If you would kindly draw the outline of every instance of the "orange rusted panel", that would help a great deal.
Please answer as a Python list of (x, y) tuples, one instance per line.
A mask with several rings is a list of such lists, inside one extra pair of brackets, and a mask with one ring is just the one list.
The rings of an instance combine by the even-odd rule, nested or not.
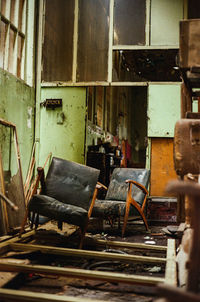
[(166, 184), (171, 180), (177, 178), (174, 168), (173, 155), (173, 138), (152, 138), (151, 143), (151, 176), (150, 191), (150, 195), (155, 196), (166, 196), (165, 189)]

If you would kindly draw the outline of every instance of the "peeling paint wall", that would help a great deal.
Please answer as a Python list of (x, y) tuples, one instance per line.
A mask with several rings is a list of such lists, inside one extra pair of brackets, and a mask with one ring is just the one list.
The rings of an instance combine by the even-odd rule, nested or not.
[(59, 157), (81, 163), (84, 163), (85, 129), (86, 100), (86, 88), (62, 87), (57, 88), (41, 88), (41, 102), (43, 102), (47, 99), (62, 99), (62, 108), (57, 108), (53, 109), (41, 107), (40, 116), (40, 165), (43, 165), (49, 153), (52, 152), (53, 156)]
[(148, 137), (174, 137), (174, 127), (177, 120), (180, 119), (180, 99), (181, 101), (180, 92), (181, 92), (180, 88), (180, 84), (168, 84), (164, 85), (149, 85), (148, 100)]
[[(23, 177), (24, 181), (27, 171), (31, 154), (34, 137), (34, 112), (35, 92), (34, 88), (27, 85), (22, 81), (13, 76), (9, 73), (0, 69), (0, 117), (15, 124), (16, 124), (17, 129), (21, 160), (22, 165)], [(7, 165), (7, 156), (2, 157), (4, 161), (4, 165)], [(1, 138), (0, 144), (2, 149), (2, 144), (4, 143)]]

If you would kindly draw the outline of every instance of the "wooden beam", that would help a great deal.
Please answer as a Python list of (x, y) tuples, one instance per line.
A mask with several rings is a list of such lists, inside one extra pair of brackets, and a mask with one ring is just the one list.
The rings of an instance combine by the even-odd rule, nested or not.
[(172, 285), (177, 286), (177, 277), (176, 260), (176, 244), (174, 239), (168, 239), (167, 254), (167, 260), (165, 274), (165, 283)]
[(15, 250), (26, 251), (39, 251), (43, 253), (56, 254), (56, 255), (69, 256), (87, 258), (104, 259), (117, 260), (127, 262), (135, 262), (156, 263), (164, 263), (166, 262), (166, 258), (162, 258), (154, 257), (143, 256), (124, 254), (111, 253), (95, 251), (66, 248), (61, 248), (49, 246), (38, 245), (26, 244), (16, 243), (12, 243), (11, 242), (10, 247)]
[(120, 241), (116, 241), (98, 240), (99, 239), (95, 240), (95, 243), (99, 245), (110, 246), (116, 247), (120, 247), (138, 249), (143, 249), (161, 251), (167, 251), (167, 247), (165, 246), (153, 245), (141, 243), (126, 242)]
[(22, 235), (21, 236), (20, 238), (19, 236), (11, 237), (11, 238), (6, 240), (2, 242), (0, 242), (0, 254), (2, 254), (6, 252), (6, 251), (10, 249), (10, 246), (8, 246), (12, 243), (17, 242), (21, 240), (29, 237), (33, 235), (35, 235), (35, 230), (32, 230)]
[[(0, 288), (0, 297), (6, 299), (3, 301), (11, 300), (16, 301), (35, 302), (90, 302), (95, 301), (87, 298), (83, 298), (68, 296), (64, 296), (53, 294), (41, 293), (28, 291), (18, 290)], [(97, 301), (101, 302), (105, 302), (106, 301), (100, 300)]]
[(65, 268), (49, 266), (35, 265), (13, 264), (9, 263), (5, 264), (6, 263), (0, 263), (0, 271), (19, 272), (27, 273), (31, 273), (62, 276), (81, 279), (101, 280), (109, 282), (118, 282), (132, 284), (145, 284), (149, 285), (154, 286), (160, 283), (164, 282), (165, 278), (146, 276), (123, 274), (125, 273), (104, 272), (96, 271), (80, 269), (72, 268)]

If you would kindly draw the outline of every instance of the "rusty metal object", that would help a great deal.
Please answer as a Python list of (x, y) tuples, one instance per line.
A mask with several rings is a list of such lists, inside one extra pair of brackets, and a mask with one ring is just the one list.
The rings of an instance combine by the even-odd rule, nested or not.
[(199, 174), (200, 168), (200, 120), (196, 119), (182, 119), (177, 122), (175, 126), (174, 151), (174, 161), (176, 173), (181, 176), (183, 176), (189, 173), (195, 174)]
[(194, 228), (193, 234), (190, 253), (188, 266), (188, 269), (187, 290), (195, 292), (197, 292), (199, 287), (200, 260), (199, 254), (200, 248), (200, 240), (199, 242), (200, 234), (200, 223), (199, 219), (200, 215), (200, 209), (199, 205), (200, 201), (200, 184), (182, 181), (174, 181), (170, 183), (169, 183), (167, 187), (167, 192), (179, 194), (185, 194), (189, 196), (190, 196), (192, 204), (193, 204), (192, 209), (192, 213), (191, 217), (192, 221), (191, 223), (193, 230)]
[(185, 20), (180, 22), (180, 53), (179, 51), (180, 58), (180, 62), (179, 64), (181, 68), (184, 68), (189, 69), (193, 67), (200, 67), (200, 58), (199, 54), (200, 48), (200, 42), (199, 44), (200, 38), (200, 20), (198, 19), (191, 19), (189, 20)]

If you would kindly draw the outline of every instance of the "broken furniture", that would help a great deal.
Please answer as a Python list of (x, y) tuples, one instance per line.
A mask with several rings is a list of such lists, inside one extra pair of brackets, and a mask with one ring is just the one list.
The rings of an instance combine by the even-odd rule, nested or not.
[(82, 234), (82, 240), (85, 233), (89, 217), (91, 214), (92, 208), (96, 197), (97, 189), (95, 189), (99, 174), (99, 170), (66, 160), (54, 157), (53, 156), (46, 179), (47, 180), (41, 179), (41, 186), (42, 184), (41, 194), (37, 194), (33, 196), (28, 205), (28, 209), (32, 223), (37, 227), (39, 220), (39, 215), (58, 221), (58, 226), (62, 229), (62, 223), (66, 222), (80, 227)]
[[(16, 125), (10, 122), (0, 118), (0, 130), (3, 135), (3, 140), (1, 145), (0, 156), (0, 190), (1, 194), (0, 199), (0, 235), (5, 235), (12, 232), (16, 232), (20, 228), (21, 222), (25, 214), (26, 209), (23, 182), (21, 163), (20, 156), (19, 146)], [(15, 210), (19, 209), (19, 211)]]
[(122, 236), (124, 235), (129, 215), (131, 216), (140, 215), (144, 223), (147, 230), (148, 230), (148, 224), (144, 213), (148, 194), (147, 188), (149, 183), (150, 170), (146, 169), (122, 168), (115, 168), (113, 172), (105, 199), (106, 200), (96, 200), (94, 206), (92, 215), (95, 217), (100, 217), (106, 219), (113, 220), (122, 216), (124, 217), (124, 222), (122, 232)]

